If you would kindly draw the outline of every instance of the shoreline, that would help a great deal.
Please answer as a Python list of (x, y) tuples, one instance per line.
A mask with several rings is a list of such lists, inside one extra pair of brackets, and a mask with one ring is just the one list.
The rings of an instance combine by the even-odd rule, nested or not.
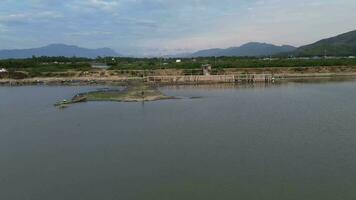
[(37, 78), (15, 79), (0, 79), (0, 86), (15, 86), (38, 85), (114, 85), (124, 85), (129, 81), (142, 81), (149, 84), (174, 85), (215, 84), (218, 83), (252, 83), (275, 82), (288, 81), (306, 79), (336, 78), (356, 78), (356, 72), (349, 72), (345, 73), (294, 73), (272, 74), (247, 74), (225, 75), (210, 75), (206, 76), (202, 75), (169, 76), (157, 76), (135, 77), (63, 77), (41, 77)]

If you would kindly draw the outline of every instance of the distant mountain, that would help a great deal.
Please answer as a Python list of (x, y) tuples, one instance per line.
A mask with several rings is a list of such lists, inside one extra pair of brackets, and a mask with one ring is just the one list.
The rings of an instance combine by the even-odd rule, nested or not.
[(289, 45), (277, 46), (272, 44), (262, 43), (252, 42), (243, 45), (239, 47), (233, 47), (225, 49), (214, 49), (202, 50), (194, 53), (189, 56), (190, 57), (203, 57), (222, 56), (269, 56), (281, 53), (290, 52), (294, 51), (297, 48)]
[(73, 57), (71, 56), (81, 57), (94, 58), (100, 56), (118, 56), (120, 55), (113, 50), (109, 48), (90, 49), (78, 47), (79, 46), (60, 44), (52, 44), (47, 46), (38, 48), (26, 49), (4, 50), (0, 50), (0, 59), (15, 58), (29, 58), (33, 56), (56, 56)]
[(297, 56), (325, 56), (323, 55), (332, 56), (347, 56), (356, 55), (356, 30), (350, 32), (339, 35), (335, 37), (330, 38), (321, 40), (315, 43), (298, 48), (293, 54)]

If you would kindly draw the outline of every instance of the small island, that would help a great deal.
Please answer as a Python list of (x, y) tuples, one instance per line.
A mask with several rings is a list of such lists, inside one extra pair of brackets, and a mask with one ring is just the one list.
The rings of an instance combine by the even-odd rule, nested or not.
[(84, 93), (78, 94), (68, 101), (64, 100), (55, 104), (56, 107), (62, 108), (72, 104), (90, 101), (105, 101), (128, 102), (134, 102), (155, 101), (160, 100), (175, 99), (175, 97), (168, 96), (164, 94), (152, 85), (150, 85), (138, 82), (130, 82), (126, 88), (122, 89), (103, 89), (91, 92)]

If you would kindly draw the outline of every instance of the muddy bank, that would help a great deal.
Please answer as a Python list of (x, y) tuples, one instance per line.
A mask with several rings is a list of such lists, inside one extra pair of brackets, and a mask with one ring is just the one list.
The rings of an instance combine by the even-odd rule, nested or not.
[(0, 79), (0, 85), (20, 86), (25, 85), (122, 85), (126, 84), (126, 82), (134, 80), (140, 80), (143, 79), (139, 77), (135, 78), (126, 77), (124, 78), (117, 78), (113, 77), (111, 78), (81, 77), (72, 77), (68, 78), (64, 77), (62, 78), (40, 78), (18, 79)]

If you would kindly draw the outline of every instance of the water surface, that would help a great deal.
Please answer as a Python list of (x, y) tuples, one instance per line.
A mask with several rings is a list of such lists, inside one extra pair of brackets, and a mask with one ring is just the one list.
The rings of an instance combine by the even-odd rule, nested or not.
[(161, 88), (168, 95), (187, 97), (201, 96), (203, 98), (161, 101), (145, 103), (92, 102), (75, 105), (63, 110), (53, 108), (53, 103), (64, 98), (68, 99), (78, 93), (86, 92), (99, 87), (60, 87), (38, 86), (16, 87), (0, 87), (0, 199), (9, 200), (167, 200), (226, 200), (233, 199), (254, 200), (269, 199), (298, 200), (302, 199), (343, 200), (352, 200), (356, 198), (356, 81), (312, 83), (291, 83), (269, 87), (253, 86), (236, 87), (226, 86), (186, 86)]

